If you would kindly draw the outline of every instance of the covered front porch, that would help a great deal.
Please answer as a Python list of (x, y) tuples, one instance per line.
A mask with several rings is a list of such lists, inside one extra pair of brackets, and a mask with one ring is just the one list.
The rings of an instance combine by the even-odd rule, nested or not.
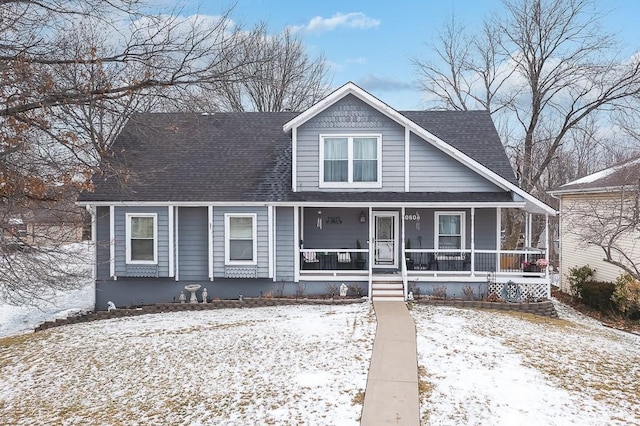
[(500, 285), (511, 281), (538, 288), (534, 293), (540, 297), (549, 297), (550, 281), (546, 247), (520, 247), (512, 251), (502, 248), (501, 206), (446, 206), (388, 206), (374, 207), (369, 206), (357, 207), (308, 206), (296, 208), (296, 230), (299, 242), (296, 259), (296, 281), (367, 281), (371, 295), (371, 284), (377, 280), (401, 282), (405, 298), (410, 283), (439, 284), (487, 284)]

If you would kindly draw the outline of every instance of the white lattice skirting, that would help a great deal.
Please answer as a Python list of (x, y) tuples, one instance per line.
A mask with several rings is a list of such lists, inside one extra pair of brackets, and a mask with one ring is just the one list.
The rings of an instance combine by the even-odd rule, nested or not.
[(489, 294), (495, 293), (499, 296), (504, 298), (509, 301), (523, 301), (535, 299), (539, 299), (548, 297), (548, 285), (544, 283), (516, 283), (511, 281), (507, 283), (489, 283), (488, 290)]

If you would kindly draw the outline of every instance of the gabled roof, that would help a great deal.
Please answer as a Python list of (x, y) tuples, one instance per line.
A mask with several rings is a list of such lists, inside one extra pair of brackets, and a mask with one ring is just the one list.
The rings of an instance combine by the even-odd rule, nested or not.
[(553, 195), (579, 193), (590, 193), (615, 191), (627, 185), (638, 185), (640, 182), (640, 156), (624, 162), (623, 162), (567, 183), (561, 186), (558, 189), (548, 192)]
[(270, 113), (218, 113), (205, 115), (192, 113), (156, 113), (136, 114), (131, 118), (113, 144), (115, 168), (122, 166), (129, 172), (123, 177), (94, 178), (95, 192), (81, 195), (80, 202), (97, 201), (161, 201), (166, 202), (211, 201), (274, 201), (286, 196), (290, 192), (291, 172), (291, 140), (282, 130), (282, 125), (297, 114), (288, 112)]
[[(482, 111), (416, 111), (398, 112), (353, 84), (349, 83), (303, 113), (285, 112), (267, 112), (196, 114), (192, 113), (158, 113), (136, 114), (131, 118), (113, 144), (115, 166), (127, 170), (127, 174), (119, 177), (94, 178), (95, 192), (81, 195), (80, 202), (269, 202), (324, 201), (328, 196), (320, 192), (296, 193), (291, 191), (292, 145), (289, 130), (302, 124), (348, 94), (352, 94), (409, 129), (417, 135), (505, 190), (521, 196), (533, 211), (554, 213), (551, 208), (520, 189), (489, 114)], [(367, 193), (372, 201), (385, 199), (402, 201), (447, 199), (447, 197), (413, 193), (394, 196), (381, 192), (375, 194)], [(474, 194), (472, 199), (479, 202), (503, 200), (505, 196)], [(328, 198), (341, 199), (340, 192)], [(354, 200), (352, 193), (345, 198)]]
[[(524, 199), (528, 211), (555, 215), (557, 211), (520, 188), (488, 112), (476, 111), (427, 111), (399, 112), (353, 83), (348, 82), (319, 102), (284, 125), (283, 130), (289, 131), (303, 124), (341, 99), (349, 95), (356, 97), (425, 140), (498, 186), (506, 190), (511, 191)], [(453, 121), (447, 122), (440, 132), (432, 132), (433, 127), (438, 125), (436, 118), (439, 112), (442, 117), (453, 118), (454, 113), (459, 116)], [(469, 122), (464, 121), (464, 114), (475, 114), (476, 120)], [(449, 139), (442, 139), (438, 134), (446, 135)]]

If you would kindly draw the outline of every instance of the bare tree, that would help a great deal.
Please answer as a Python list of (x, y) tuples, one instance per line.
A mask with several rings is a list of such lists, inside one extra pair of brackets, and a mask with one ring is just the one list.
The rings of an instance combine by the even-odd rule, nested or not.
[(485, 22), (481, 33), (465, 36), (462, 28), (451, 24), (446, 26), (434, 50), (438, 61), (431, 59), (413, 59), (423, 87), (436, 106), (464, 109), (487, 109), (494, 115), (494, 119), (510, 121), (510, 143), (519, 150), (520, 156), (514, 160), (522, 188), (529, 191), (534, 189), (559, 150), (575, 130), (580, 131), (580, 126), (586, 119), (599, 113), (631, 108), (640, 90), (640, 63), (636, 57), (620, 61), (615, 55), (617, 45), (613, 37), (603, 32), (600, 26), (601, 15), (597, 14), (592, 0), (507, 0), (505, 4), (505, 17)]
[(77, 285), (88, 271), (78, 273), (67, 266), (68, 253), (55, 243), (35, 245), (22, 238), (19, 245), (11, 221), (24, 210), (45, 209), (72, 200), (77, 191), (91, 190), (90, 175), (106, 171), (97, 167), (111, 164), (111, 141), (131, 112), (153, 108), (163, 100), (204, 84), (216, 87), (237, 83), (245, 75), (240, 69), (264, 58), (251, 54), (261, 28), (247, 32), (230, 20), (228, 12), (216, 18), (199, 15), (183, 16), (180, 10), (169, 10), (151, 15), (137, 0), (41, 0), (7, 0), (0, 3), (0, 173), (0, 298), (18, 303), (49, 296), (53, 291)]
[[(256, 38), (256, 46), (250, 45), (251, 50), (241, 53), (239, 60), (246, 56), (258, 55), (252, 64), (242, 68), (243, 78), (233, 84), (227, 84), (219, 88), (222, 93), (219, 99), (226, 111), (300, 111), (316, 103), (327, 94), (329, 87), (327, 79), (327, 68), (323, 55), (313, 59), (308, 56), (301, 41), (287, 29), (282, 34), (270, 35), (264, 30)], [(231, 67), (238, 68), (234, 57)]]
[[(640, 92), (640, 62), (637, 57), (617, 58), (618, 46), (613, 36), (602, 31), (600, 23), (602, 17), (592, 0), (504, 0), (504, 13), (493, 15), (501, 17), (485, 21), (482, 33), (463, 35), (451, 26), (445, 28), (435, 49), (436, 58), (414, 60), (422, 84), (435, 107), (488, 109), (497, 123), (522, 188), (542, 198), (551, 183), (549, 169), (567, 145), (580, 143), (584, 139), (580, 136), (589, 119), (602, 118), (608, 122), (611, 111), (632, 110), (637, 104), (637, 97)], [(510, 218), (504, 222), (511, 225), (507, 232), (515, 242), (522, 228), (522, 219)]]

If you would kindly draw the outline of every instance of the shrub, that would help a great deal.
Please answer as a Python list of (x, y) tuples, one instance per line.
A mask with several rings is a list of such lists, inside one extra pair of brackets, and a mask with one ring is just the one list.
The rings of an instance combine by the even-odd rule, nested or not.
[(581, 286), (580, 295), (584, 304), (598, 310), (603, 313), (610, 313), (615, 310), (615, 306), (612, 300), (615, 288), (615, 284), (610, 282), (586, 281)]
[(615, 288), (612, 299), (619, 311), (623, 313), (629, 318), (636, 319), (640, 318), (640, 282), (628, 274), (622, 274), (616, 279)]
[(575, 296), (582, 297), (582, 289), (586, 281), (592, 280), (595, 273), (595, 269), (590, 268), (588, 264), (584, 266), (580, 267), (569, 268), (569, 274), (567, 278), (570, 286), (571, 293)]

